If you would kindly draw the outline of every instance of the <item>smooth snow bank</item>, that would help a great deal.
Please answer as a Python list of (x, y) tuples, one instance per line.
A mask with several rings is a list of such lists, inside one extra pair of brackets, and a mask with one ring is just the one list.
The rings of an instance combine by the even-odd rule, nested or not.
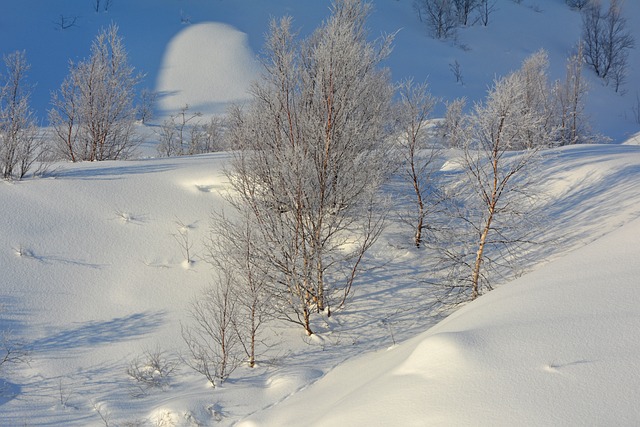
[(248, 44), (247, 35), (231, 26), (223, 23), (203, 23), (188, 26), (171, 40), (166, 49), (158, 78), (156, 90), (160, 96), (160, 108), (166, 113), (174, 112), (188, 104), (191, 112), (201, 112), (205, 114), (223, 113), (226, 107), (231, 103), (248, 99), (248, 89), (250, 84), (257, 76), (257, 62), (253, 53)]
[(338, 367), (307, 389), (276, 406), (245, 421), (242, 426), (272, 426), (295, 425), (303, 418), (306, 425), (393, 426), (428, 425), (634, 425), (640, 418), (640, 318), (640, 296), (638, 292), (640, 220), (636, 220), (598, 240), (519, 279), (490, 293), (461, 309), (430, 330), (399, 346), (352, 360)]

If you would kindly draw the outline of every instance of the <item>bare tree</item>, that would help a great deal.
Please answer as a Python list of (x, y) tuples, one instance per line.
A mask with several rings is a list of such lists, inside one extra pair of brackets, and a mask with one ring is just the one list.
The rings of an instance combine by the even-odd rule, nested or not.
[(52, 108), (49, 118), (62, 153), (72, 161), (86, 160), (91, 161), (112, 160), (126, 158), (130, 156), (138, 143), (134, 130), (136, 110), (133, 104), (136, 86), (141, 79), (141, 75), (134, 75), (134, 69), (129, 64), (122, 40), (118, 35), (118, 27), (114, 25), (100, 32), (92, 44), (90, 58), (77, 64), (71, 63), (69, 74), (62, 84), (60, 90), (52, 95)]
[(264, 262), (266, 258), (256, 238), (257, 234), (251, 221), (251, 215), (245, 212), (239, 221), (232, 221), (221, 213), (212, 215), (210, 235), (206, 245), (208, 251), (206, 259), (214, 268), (224, 271), (230, 279), (230, 283), (236, 296), (236, 315), (233, 321), (233, 327), (246, 354), (248, 367), (255, 367), (257, 356), (266, 346), (261, 334), (264, 325), (273, 317), (274, 309), (272, 305), (273, 295), (277, 290), (272, 287), (268, 281), (270, 265)]
[(379, 45), (368, 41), (365, 26), (369, 6), (358, 0), (338, 0), (333, 5), (331, 17), (304, 42), (298, 43), (291, 31), (291, 18), (273, 22), (267, 39), (263, 78), (252, 89), (253, 101), (245, 111), (235, 108), (230, 117), (229, 138), (235, 155), (228, 175), (234, 189), (233, 204), (237, 210), (250, 212), (268, 261), (274, 268), (270, 281), (283, 290), (281, 304), (290, 308), (292, 322), (300, 323), (311, 335), (310, 316), (312, 311), (331, 313), (330, 306), (344, 304), (359, 270), (365, 253), (375, 241), (383, 224), (384, 214), (379, 206), (379, 187), (389, 174), (388, 159), (383, 139), (389, 131), (389, 110), (392, 91), (387, 72), (376, 67), (389, 51), (390, 39), (386, 38)]
[(588, 3), (592, 0), (566, 0), (567, 5), (573, 9), (582, 10), (586, 5), (587, 7)]
[(582, 74), (583, 60), (583, 44), (579, 42), (576, 54), (570, 55), (567, 61), (565, 78), (563, 82), (556, 82), (553, 91), (553, 97), (555, 101), (555, 112), (554, 117), (558, 127), (558, 145), (564, 145), (593, 142), (595, 138), (590, 129), (584, 109), (585, 98), (588, 90), (588, 84), (584, 79)]
[(152, 91), (148, 89), (143, 89), (140, 93), (140, 101), (137, 110), (138, 121), (139, 120), (144, 124), (153, 119), (154, 111), (158, 95), (157, 92)]
[(223, 149), (224, 128), (225, 126), (223, 118), (218, 116), (211, 117), (208, 122), (202, 123), (200, 119), (203, 115), (199, 112), (190, 112), (187, 104), (179, 112), (164, 120), (159, 133), (160, 141), (157, 150), (160, 155), (169, 157), (173, 156), (190, 155), (219, 151)]
[(459, 19), (454, 6), (454, 0), (414, 0), (413, 5), (419, 16), (421, 21), (425, 23), (434, 37), (438, 39), (446, 39), (453, 36), (458, 25)]
[(480, 21), (483, 26), (488, 26), (490, 19), (491, 15), (496, 9), (496, 0), (479, 0), (478, 11), (479, 11)]
[(158, 148), (158, 153), (167, 157), (184, 155), (188, 153), (189, 140), (188, 139), (191, 122), (202, 116), (201, 112), (191, 112), (188, 104), (181, 108), (180, 112), (172, 115), (163, 122), (160, 135), (161, 139)]
[(460, 148), (463, 146), (464, 136), (464, 130), (466, 127), (466, 117), (464, 113), (464, 109), (467, 103), (466, 98), (458, 98), (454, 100), (446, 103), (446, 110), (443, 125), (443, 138), (446, 145), (452, 148)]
[[(52, 108), (49, 112), (49, 122), (53, 130), (54, 137), (59, 155), (74, 162), (82, 160), (86, 157), (86, 148), (83, 149), (80, 138), (81, 104), (81, 97), (77, 80), (77, 75), (72, 71), (63, 81), (59, 90), (51, 94), (51, 102)], [(72, 64), (70, 66), (72, 70), (76, 67)]]
[(27, 63), (25, 51), (18, 51), (3, 57), (6, 70), (6, 75), (0, 77), (0, 171), (4, 179), (22, 179), (31, 168), (35, 161), (41, 160), (45, 152), (45, 146), (39, 132), (35, 117), (29, 106), (30, 89), (26, 82), (26, 75), (31, 66)]
[(622, 7), (619, 0), (611, 0), (608, 10), (604, 12), (600, 0), (591, 0), (587, 6), (582, 9), (584, 56), (586, 63), (593, 68), (596, 74), (607, 82), (613, 81), (616, 93), (618, 92), (626, 77), (629, 50), (633, 48), (635, 43), (633, 37), (627, 27), (627, 22), (622, 12)]
[(633, 117), (636, 123), (640, 125), (640, 94), (637, 90), (636, 92), (635, 101), (632, 107)]
[(112, 4), (113, 0), (103, 0), (105, 1), (99, 0), (93, 0), (93, 7), (95, 11), (95, 12), (99, 12), (101, 8), (101, 4), (103, 9), (106, 13), (108, 11)]
[(459, 24), (465, 26), (471, 24), (470, 19), (474, 11), (480, 4), (479, 0), (453, 0), (454, 5)]
[(234, 329), (234, 322), (236, 318), (237, 302), (237, 296), (233, 291), (232, 279), (224, 271), (220, 271), (214, 284), (203, 292), (201, 296), (192, 303), (189, 314), (193, 322), (193, 326), (183, 326), (182, 331), (183, 338), (188, 348), (189, 354), (185, 361), (192, 369), (206, 377), (213, 387), (226, 380), (231, 373), (242, 363), (239, 354), (239, 341), (238, 336)]
[(429, 147), (428, 125), (427, 119), (438, 101), (430, 94), (426, 83), (414, 85), (412, 81), (405, 81), (399, 88), (400, 101), (398, 106), (399, 114), (399, 124), (402, 135), (400, 139), (400, 155), (403, 161), (403, 174), (406, 180), (410, 183), (413, 190), (413, 200), (414, 208), (409, 216), (412, 220), (410, 222), (414, 230), (414, 243), (416, 247), (420, 248), (423, 242), (423, 230), (428, 227), (427, 221), (429, 198), (433, 193), (432, 177), (434, 170), (434, 164), (439, 152), (432, 143)]
[(450, 70), (453, 74), (456, 79), (456, 82), (459, 83), (464, 86), (461, 67), (460, 63), (456, 60), (454, 62), (449, 64), (449, 68)]
[(520, 69), (517, 73), (522, 86), (523, 101), (521, 105), (524, 110), (520, 113), (525, 117), (535, 117), (539, 122), (537, 126), (523, 128), (523, 147), (512, 147), (512, 149), (529, 149), (540, 146), (548, 146), (555, 138), (557, 130), (555, 125), (554, 108), (551, 89), (547, 72), (549, 65), (548, 56), (545, 50), (541, 49), (524, 60)]
[(65, 30), (72, 27), (76, 26), (77, 21), (79, 17), (77, 16), (66, 16), (61, 14), (58, 21), (54, 22), (57, 28), (61, 30)]
[[(542, 112), (528, 107), (526, 74), (520, 70), (496, 81), (484, 104), (478, 104), (469, 118), (464, 147), (460, 163), (467, 179), (460, 179), (454, 189), (458, 202), (454, 206), (452, 229), (456, 231), (467, 230), (465, 235), (452, 238), (442, 251), (453, 264), (454, 274), (451, 285), (453, 295), (462, 300), (474, 299), (491, 288), (491, 273), (501, 269), (513, 268), (519, 247), (532, 241), (536, 228), (532, 226), (533, 220), (531, 213), (534, 208), (537, 195), (534, 184), (527, 176), (537, 162), (539, 149), (548, 145), (551, 135), (543, 133), (546, 118)], [(528, 141), (531, 134), (548, 138), (530, 146)], [(514, 151), (526, 147), (525, 151)]]
[(207, 122), (203, 123), (199, 121), (191, 126), (189, 132), (188, 149), (186, 154), (190, 155), (214, 152), (224, 150), (224, 118), (217, 116), (215, 116), (210, 118)]

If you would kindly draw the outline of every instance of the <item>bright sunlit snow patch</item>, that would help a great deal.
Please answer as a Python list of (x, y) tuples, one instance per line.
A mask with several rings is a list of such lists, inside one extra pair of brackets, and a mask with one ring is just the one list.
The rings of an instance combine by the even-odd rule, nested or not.
[(165, 112), (174, 112), (188, 104), (191, 111), (206, 114), (222, 113), (230, 103), (241, 101), (248, 98), (247, 89), (256, 76), (257, 66), (254, 55), (248, 45), (247, 35), (229, 25), (221, 23), (204, 23), (188, 26), (171, 40), (166, 50), (157, 83), (157, 91), (160, 95), (160, 108)]

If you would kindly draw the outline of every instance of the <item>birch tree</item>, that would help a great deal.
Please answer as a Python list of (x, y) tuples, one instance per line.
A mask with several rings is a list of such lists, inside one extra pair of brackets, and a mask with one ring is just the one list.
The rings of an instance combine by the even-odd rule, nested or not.
[(569, 57), (566, 64), (566, 71), (564, 80), (556, 83), (554, 87), (553, 94), (555, 105), (555, 118), (558, 128), (558, 145), (566, 145), (593, 142), (596, 138), (591, 131), (585, 111), (585, 100), (588, 90), (588, 84), (583, 76), (583, 44), (579, 42), (577, 52)]
[(268, 282), (270, 265), (264, 262), (265, 258), (262, 247), (258, 246), (257, 232), (250, 220), (251, 216), (248, 212), (244, 212), (239, 219), (232, 220), (220, 212), (211, 216), (210, 235), (206, 244), (207, 250), (206, 260), (216, 269), (224, 271), (234, 294), (235, 305), (236, 309), (232, 322), (233, 328), (246, 355), (247, 365), (252, 368), (256, 365), (257, 356), (267, 347), (262, 336), (262, 329), (273, 317), (274, 310), (273, 303), (275, 290)]
[(434, 144), (429, 145), (428, 125), (427, 120), (437, 101), (429, 92), (426, 83), (416, 85), (411, 81), (405, 81), (399, 88), (400, 101), (397, 107), (399, 111), (399, 124), (401, 132), (400, 143), (400, 154), (403, 164), (403, 173), (405, 180), (409, 182), (412, 188), (412, 207), (407, 219), (414, 230), (414, 245), (419, 249), (423, 244), (423, 231), (428, 228), (427, 217), (430, 212), (428, 207), (433, 201), (429, 200), (433, 195), (435, 186), (432, 181), (435, 161), (439, 153)]
[(191, 368), (204, 376), (214, 388), (220, 383), (224, 382), (234, 370), (241, 365), (242, 361), (239, 351), (239, 339), (234, 328), (234, 320), (236, 319), (237, 299), (232, 282), (232, 278), (224, 271), (220, 271), (214, 284), (208, 288), (196, 299), (192, 302), (189, 312), (192, 324), (182, 327), (182, 336), (188, 348), (188, 357), (184, 360)]
[(64, 80), (59, 91), (52, 93), (52, 109), (48, 117), (54, 130), (60, 153), (65, 157), (73, 161), (94, 161), (124, 159), (130, 156), (138, 143), (134, 130), (136, 111), (133, 102), (135, 95), (135, 88), (141, 79), (141, 75), (135, 75), (133, 67), (129, 65), (126, 51), (122, 39), (118, 34), (118, 26), (112, 25), (99, 33), (92, 45), (90, 58), (78, 63), (71, 63), (69, 75)]
[(264, 71), (262, 78), (252, 88), (253, 102), (245, 109), (236, 108), (230, 113), (229, 140), (235, 153), (228, 175), (234, 191), (230, 199), (237, 211), (249, 211), (266, 261), (271, 265), (269, 281), (277, 289), (279, 316), (303, 326), (307, 334), (312, 334), (310, 319), (312, 312), (331, 312), (331, 308), (344, 305), (360, 269), (364, 255), (375, 241), (383, 225), (384, 215), (378, 190), (390, 170), (387, 149), (383, 142), (389, 131), (389, 111), (392, 93), (388, 72), (378, 67), (390, 50), (390, 38), (375, 42), (369, 42), (365, 24), (370, 6), (358, 0), (338, 0), (333, 3), (331, 16), (307, 39), (299, 42), (291, 28), (291, 18), (272, 21), (263, 59)]
[[(450, 284), (450, 294), (458, 300), (474, 299), (491, 288), (494, 275), (506, 270), (511, 272), (515, 267), (518, 253), (522, 246), (534, 242), (536, 232), (534, 210), (539, 196), (535, 183), (530, 174), (537, 163), (540, 150), (549, 145), (552, 134), (544, 131), (548, 119), (544, 111), (529, 107), (527, 91), (527, 73), (521, 69), (494, 82), (485, 102), (477, 105), (469, 117), (462, 154), (459, 160), (464, 176), (453, 190), (458, 201), (454, 210), (452, 227), (457, 233), (442, 250), (448, 260), (452, 262), (453, 275)], [(534, 144), (529, 143), (532, 134), (541, 139)]]
[(605, 13), (600, 0), (591, 0), (582, 10), (584, 54), (584, 58), (587, 64), (592, 67), (596, 74), (608, 83), (612, 81), (617, 93), (625, 80), (627, 71), (629, 50), (633, 48), (635, 44), (633, 36), (627, 28), (627, 22), (622, 10), (621, 0), (611, 0)]
[(30, 68), (24, 51), (18, 51), (3, 57), (6, 73), (0, 77), (0, 172), (4, 179), (22, 179), (31, 168), (34, 162), (42, 158), (44, 151), (44, 143), (39, 133), (37, 123), (29, 104), (30, 89), (26, 82), (27, 73)]

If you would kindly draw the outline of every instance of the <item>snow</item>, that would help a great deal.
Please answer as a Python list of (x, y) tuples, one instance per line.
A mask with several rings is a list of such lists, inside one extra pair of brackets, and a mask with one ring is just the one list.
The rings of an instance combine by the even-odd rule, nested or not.
[[(30, 349), (32, 361), (0, 370), (0, 425), (104, 426), (100, 413), (114, 425), (353, 425), (633, 425), (639, 421), (640, 345), (640, 307), (637, 291), (640, 227), (640, 137), (631, 113), (640, 80), (640, 48), (631, 52), (626, 94), (617, 94), (588, 73), (591, 86), (589, 108), (594, 128), (621, 144), (567, 147), (546, 152), (539, 178), (546, 192), (545, 244), (530, 252), (526, 273), (440, 320), (424, 304), (425, 253), (412, 249), (407, 231), (391, 226), (372, 250), (370, 264), (347, 307), (330, 317), (318, 316), (313, 326), (319, 333), (308, 339), (297, 326), (271, 323), (266, 337), (270, 347), (253, 370), (243, 366), (214, 391), (201, 376), (181, 363), (164, 388), (148, 390), (143, 396), (125, 372), (131, 360), (156, 347), (178, 362), (185, 350), (180, 327), (188, 322), (188, 305), (212, 280), (212, 267), (202, 260), (211, 211), (223, 209), (228, 153), (188, 157), (55, 165), (46, 177), (15, 182), (0, 182), (0, 327)], [(291, 13), (302, 34), (308, 34), (327, 14), (329, 1), (183, 0), (113, 1), (110, 11), (95, 13), (88, 2), (23, 0), (6, 3), (0, 18), (0, 52), (27, 49), (35, 108), (44, 121), (50, 91), (58, 87), (67, 72), (67, 62), (84, 58), (99, 27), (117, 22), (135, 67), (147, 74), (145, 85), (161, 93), (157, 121), (188, 103), (193, 110), (218, 115), (229, 103), (246, 101), (249, 84), (261, 70), (256, 60), (270, 17)], [(542, 47), (549, 51), (552, 78), (562, 78), (564, 59), (579, 36), (580, 17), (559, 0), (499, 1), (492, 26), (461, 29), (456, 42), (430, 40), (413, 13), (410, 0), (377, 1), (371, 19), (372, 35), (396, 32), (396, 47), (387, 62), (395, 80), (427, 78), (435, 95), (448, 99), (466, 95), (472, 103), (481, 99), (492, 79), (518, 67), (523, 58)], [(629, 26), (640, 41), (640, 2), (625, 2)], [(193, 246), (193, 261), (188, 264), (174, 235), (185, 230)], [(143, 131), (150, 137), (141, 152), (152, 156), (156, 139), (154, 122)], [(79, 17), (77, 26), (64, 30), (55, 27), (60, 14)], [(465, 85), (456, 83), (448, 64), (460, 62)], [(440, 170), (444, 173), (460, 172), (451, 152)]]
[(338, 367), (307, 389), (268, 411), (258, 414), (241, 425), (279, 426), (296, 424), (296, 420), (305, 419), (305, 425), (458, 425), (633, 425), (640, 417), (640, 410), (635, 403), (640, 396), (637, 384), (640, 377), (638, 332), (640, 325), (638, 313), (637, 278), (639, 274), (637, 241), (640, 237), (640, 220), (636, 220), (603, 238), (498, 289), (459, 310), (426, 332), (394, 348), (351, 360)]
[(188, 26), (172, 39), (168, 45), (164, 56), (156, 88), (160, 98), (160, 110), (173, 113), (188, 104), (190, 110), (207, 114), (221, 114), (233, 103), (240, 103), (249, 99), (248, 89), (251, 82), (257, 79), (258, 64), (247, 42), (247, 35), (228, 25), (220, 23), (202, 23)]

